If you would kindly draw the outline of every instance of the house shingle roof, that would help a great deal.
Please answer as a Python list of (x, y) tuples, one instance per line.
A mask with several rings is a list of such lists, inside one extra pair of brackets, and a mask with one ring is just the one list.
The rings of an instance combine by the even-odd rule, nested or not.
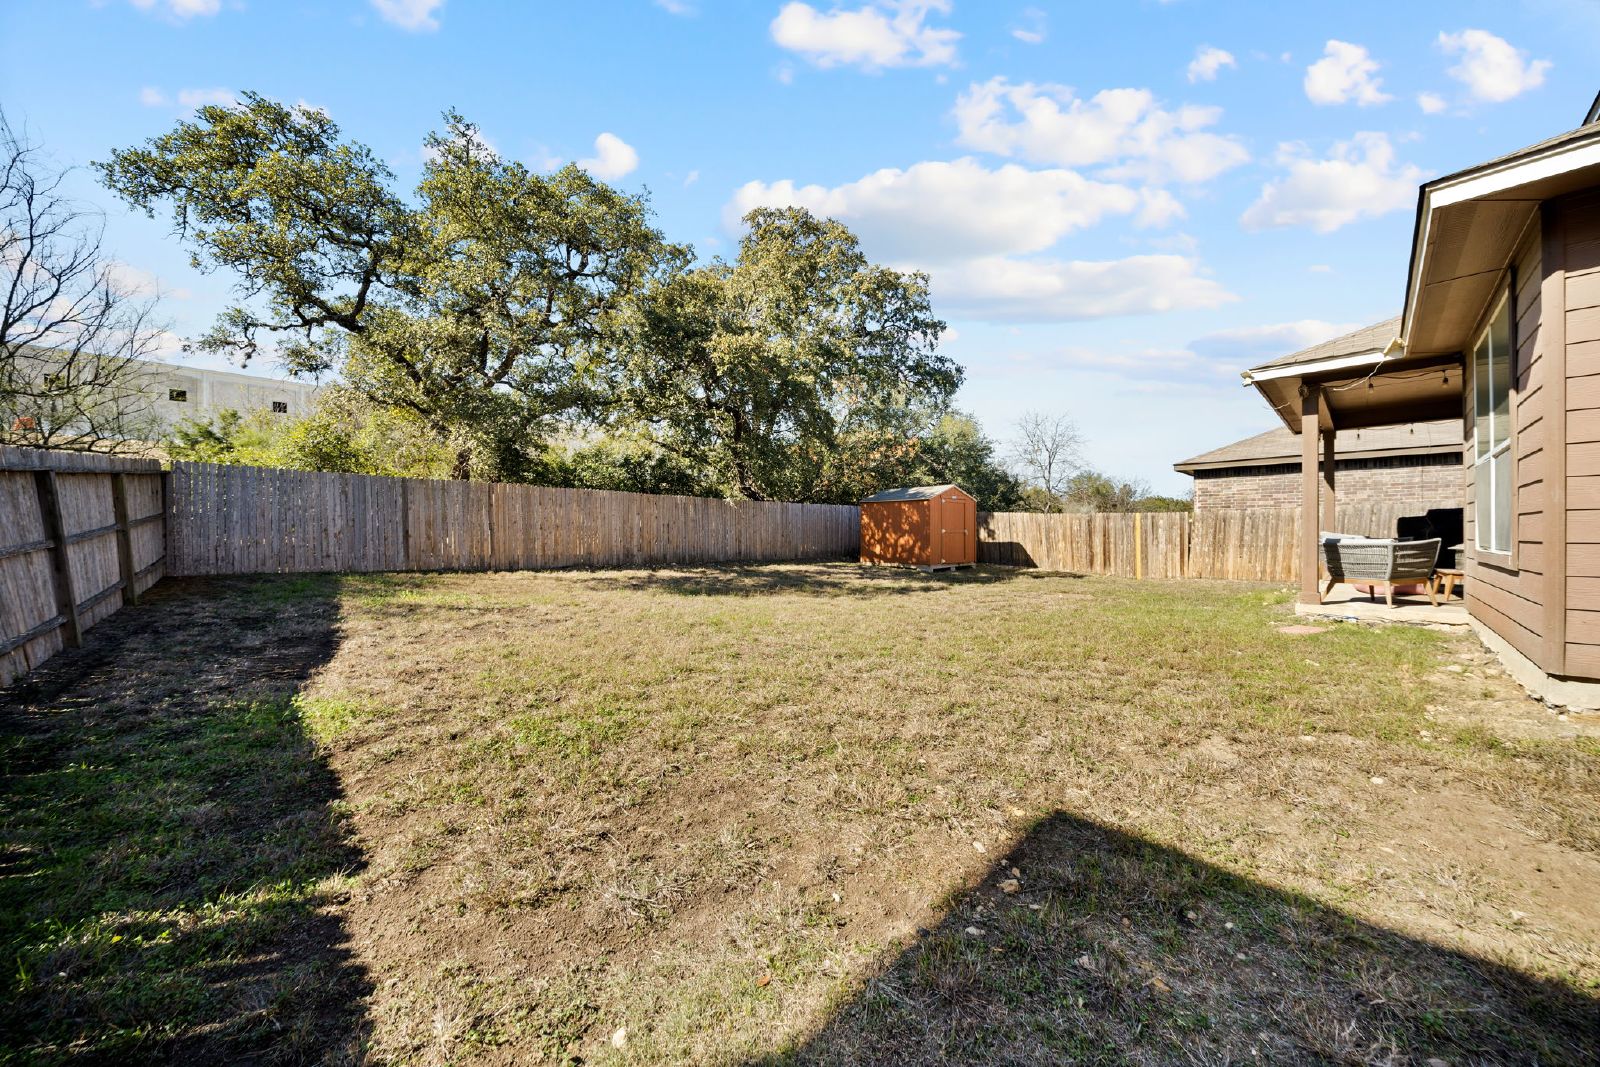
[[(1435, 454), (1461, 451), (1462, 443), (1462, 423), (1458, 420), (1439, 421), (1339, 431), (1334, 442), (1337, 459), (1372, 457), (1379, 455)], [(1232, 443), (1174, 464), (1174, 469), (1184, 473), (1205, 469), (1298, 463), (1301, 456), (1301, 439), (1285, 427), (1279, 427)]]
[(1510, 153), (1505, 154), (1429, 181), (1425, 185), (1432, 186), (1451, 181), (1461, 177), (1485, 170), (1573, 142), (1592, 137), (1600, 137), (1600, 123), (1592, 120), (1585, 124)]
[(1251, 372), (1313, 362), (1382, 349), (1399, 334), (1402, 319), (1398, 315), (1374, 324), (1251, 368)]

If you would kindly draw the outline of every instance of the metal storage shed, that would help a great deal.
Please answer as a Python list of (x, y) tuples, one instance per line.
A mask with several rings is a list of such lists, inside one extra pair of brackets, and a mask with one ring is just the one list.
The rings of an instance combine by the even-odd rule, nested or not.
[(888, 563), (914, 566), (928, 570), (973, 565), (976, 561), (976, 499), (953, 484), (892, 489), (861, 500), (861, 563)]

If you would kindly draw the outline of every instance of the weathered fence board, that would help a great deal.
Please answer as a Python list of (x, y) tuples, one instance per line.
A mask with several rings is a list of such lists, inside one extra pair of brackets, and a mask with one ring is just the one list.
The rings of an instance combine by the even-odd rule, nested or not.
[[(1292, 581), (1296, 579), (1300, 511), (1295, 508), (1272, 509), (1209, 509), (1193, 513), (1087, 514), (979, 513), (979, 562), (1130, 577), (1228, 579), (1262, 581)], [(1419, 513), (1418, 507), (1394, 504), (1340, 505), (1337, 522), (1341, 532), (1393, 537), (1399, 517)]]
[(858, 552), (859, 510), (853, 506), (734, 501), (506, 484), (385, 478), (179, 462), (171, 474), (172, 555), (167, 573), (182, 575), (326, 571), (499, 570), (853, 557)]
[(165, 552), (162, 475), (157, 461), (97, 455), (0, 447), (0, 685), (10, 684), (66, 645), (78, 643), (83, 632), (131, 601), (163, 576)]

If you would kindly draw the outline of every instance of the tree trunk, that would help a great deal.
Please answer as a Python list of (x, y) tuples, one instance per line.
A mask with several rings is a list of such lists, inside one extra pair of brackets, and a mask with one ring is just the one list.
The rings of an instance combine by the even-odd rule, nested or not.
[(451, 472), (451, 478), (457, 480), (471, 480), (471, 469), (470, 465), (472, 452), (470, 447), (463, 447), (457, 452)]

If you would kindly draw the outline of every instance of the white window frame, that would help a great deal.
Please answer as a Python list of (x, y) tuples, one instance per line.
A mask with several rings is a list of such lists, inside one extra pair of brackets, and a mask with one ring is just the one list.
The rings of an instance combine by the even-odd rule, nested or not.
[[(1467, 355), (1473, 374), (1473, 435), (1472, 452), (1475, 484), (1477, 467), (1488, 464), (1488, 499), (1487, 521), (1479, 498), (1474, 500), (1475, 521), (1474, 540), (1479, 553), (1510, 558), (1516, 541), (1513, 461), (1508, 460), (1505, 467), (1509, 484), (1503, 487), (1498, 484), (1494, 461), (1512, 448), (1515, 417), (1511, 394), (1515, 371), (1516, 344), (1514, 310), (1511, 305), (1512, 285), (1508, 282), (1486, 319), (1482, 328), (1469, 347)], [(1491, 377), (1487, 416), (1481, 419), (1477, 406), (1480, 393), (1475, 379), (1478, 372), (1476, 355), (1479, 345), (1488, 340), (1491, 345), (1489, 366), (1493, 367), (1495, 354), (1492, 348), (1492, 333), (1495, 322), (1503, 311), (1507, 315), (1506, 392), (1506, 418), (1510, 424), (1505, 429), (1503, 442), (1496, 446), (1494, 381)], [(1512, 510), (1511, 520), (1507, 525), (1507, 545), (1493, 546), (1493, 538), (1503, 488), (1504, 507)], [(1479, 426), (1488, 426), (1490, 448), (1486, 452), (1478, 448)]]

